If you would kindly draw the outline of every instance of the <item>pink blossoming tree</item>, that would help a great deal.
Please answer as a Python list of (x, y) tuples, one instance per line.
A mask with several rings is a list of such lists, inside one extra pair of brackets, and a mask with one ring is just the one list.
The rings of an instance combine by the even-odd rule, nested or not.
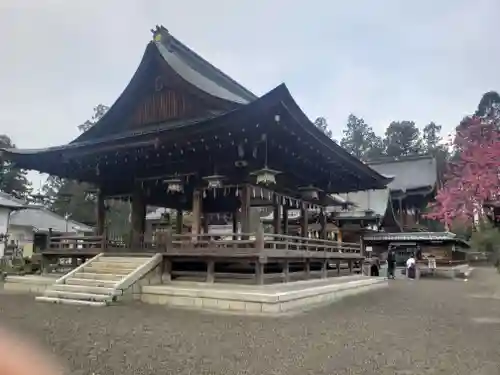
[(448, 162), (444, 185), (438, 190), (435, 201), (430, 206), (430, 211), (426, 217), (441, 221), (449, 228), (453, 223), (460, 222), (470, 226), (476, 216), (482, 217), (484, 213), (484, 203), (500, 201), (500, 118), (498, 110), (492, 110), (482, 116), (476, 116), (465, 119), (458, 127), (451, 145), (456, 155)]

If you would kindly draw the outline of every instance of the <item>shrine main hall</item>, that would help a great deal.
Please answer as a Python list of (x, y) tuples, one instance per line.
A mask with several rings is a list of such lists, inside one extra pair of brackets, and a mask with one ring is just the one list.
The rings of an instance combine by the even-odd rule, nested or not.
[[(266, 273), (287, 283), (293, 280), (292, 271), (299, 267), (307, 280), (316, 271), (321, 279), (327, 279), (336, 264), (335, 275), (340, 274), (344, 263), (349, 274), (363, 258), (361, 243), (341, 243), (326, 238), (325, 208), (333, 204), (332, 194), (370, 190), (385, 189), (391, 179), (378, 173), (347, 152), (315, 126), (305, 115), (283, 83), (258, 97), (205, 60), (172, 35), (163, 26), (157, 26), (136, 71), (125, 89), (108, 111), (96, 124), (68, 144), (39, 150), (5, 149), (2, 155), (18, 167), (90, 184), (96, 188), (96, 232), (92, 239), (55, 238), (43, 252), (46, 257), (80, 257), (88, 262), (101, 253), (95, 264), (127, 255), (145, 257), (155, 253), (162, 283), (175, 281), (176, 270), (183, 275), (194, 271), (190, 267), (179, 269), (176, 263), (201, 262), (207, 265), (205, 281), (215, 282), (222, 263), (222, 273), (236, 273), (231, 265), (243, 263), (255, 271), (252, 276), (259, 285), (267, 284)], [(111, 201), (117, 199), (131, 201), (130, 239), (125, 245), (107, 240), (106, 211)], [(151, 241), (144, 237), (147, 206), (170, 208), (177, 213), (176, 227)], [(265, 230), (252, 219), (252, 207), (267, 207), (274, 212), (272, 230)], [(227, 235), (213, 235), (207, 230), (214, 215), (224, 215), (232, 224), (233, 232)], [(292, 234), (286, 226), (288, 210), (301, 210), (300, 231)], [(310, 238), (308, 228), (311, 211), (319, 218), (319, 238)], [(192, 220), (189, 232), (183, 230), (182, 220), (187, 211)], [(56, 288), (51, 298), (62, 298), (63, 292)]]

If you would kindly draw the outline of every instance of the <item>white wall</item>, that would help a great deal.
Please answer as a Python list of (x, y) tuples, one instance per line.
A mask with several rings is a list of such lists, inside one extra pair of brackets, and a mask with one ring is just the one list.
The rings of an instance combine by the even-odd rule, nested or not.
[[(5, 235), (8, 231), (9, 219), (11, 210), (9, 208), (1, 207), (0, 208), (0, 233)], [(0, 243), (0, 258), (4, 257), (5, 245), (3, 241), (2, 240)]]
[(9, 225), (8, 231), (9, 235), (9, 244), (13, 241), (19, 246), (19, 248), (23, 249), (23, 256), (31, 257), (33, 253), (34, 241), (34, 232), (32, 227), (12, 225)]

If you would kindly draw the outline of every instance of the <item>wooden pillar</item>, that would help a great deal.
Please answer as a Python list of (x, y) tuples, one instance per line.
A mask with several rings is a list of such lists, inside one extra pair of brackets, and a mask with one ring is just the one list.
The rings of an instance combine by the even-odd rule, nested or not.
[(104, 195), (100, 190), (97, 196), (96, 214), (97, 230), (97, 235), (101, 236), (104, 235), (105, 231), (106, 212), (105, 207), (105, 200)]
[(283, 234), (287, 235), (289, 234), (289, 230), (288, 211), (288, 207), (284, 206), (282, 207), (283, 213)]
[(250, 233), (250, 209), (251, 189), (251, 185), (246, 185), (242, 188), (241, 195), (241, 229), (242, 233)]
[(182, 234), (183, 226), (183, 212), (181, 209), (177, 209), (176, 214), (176, 233), (178, 234)]
[(307, 204), (303, 202), (301, 206), (301, 236), (303, 237), (307, 237), (308, 231), (308, 213)]
[(308, 258), (306, 259), (305, 260), (305, 270), (304, 268), (305, 278), (308, 279), (309, 279), (311, 274), (310, 261), (310, 259)]
[(232, 227), (233, 237), (233, 241), (236, 241), (238, 238), (237, 234), (238, 232), (238, 212), (237, 210), (232, 213)]
[(275, 234), (279, 234), (281, 231), (281, 211), (282, 207), (278, 204), (275, 204), (273, 207), (273, 226), (274, 232)]
[(321, 277), (323, 278), (327, 278), (328, 276), (328, 261), (327, 259), (323, 259), (321, 265)]
[(203, 213), (203, 232), (204, 234), (208, 234), (209, 228), (209, 217), (207, 213)]
[(202, 203), (202, 194), (200, 190), (196, 189), (195, 189), (193, 193), (192, 213), (193, 217), (191, 232), (194, 235), (199, 235), (201, 230), (201, 225)]
[(142, 248), (145, 227), (146, 205), (143, 193), (141, 189), (136, 189), (133, 194), (132, 198), (131, 227), (131, 246), (137, 250)]
[(255, 280), (256, 284), (261, 285), (265, 284), (264, 283), (264, 264), (259, 260), (255, 262)]
[(327, 238), (326, 225), (327, 225), (326, 214), (323, 207), (322, 209), (321, 207), (320, 220), (320, 237), (321, 239), (325, 239)]
[(215, 279), (215, 261), (212, 259), (211, 259), (207, 261), (207, 269), (206, 282), (209, 283), (214, 283)]

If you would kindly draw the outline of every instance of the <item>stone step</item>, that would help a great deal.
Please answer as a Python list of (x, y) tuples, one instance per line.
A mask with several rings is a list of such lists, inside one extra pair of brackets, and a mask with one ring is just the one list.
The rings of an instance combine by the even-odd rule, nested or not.
[(71, 277), (65, 280), (65, 284), (70, 285), (80, 285), (91, 286), (100, 287), (113, 288), (118, 282), (119, 281), (111, 280), (99, 280), (91, 279), (77, 278)]
[(133, 269), (128, 269), (112, 267), (95, 267), (94, 268), (92, 264), (89, 266), (87, 266), (82, 269), (83, 273), (87, 273), (87, 272), (91, 273), (106, 274), (111, 274), (120, 275), (123, 277), (129, 274), (135, 270), (135, 268)]
[(120, 257), (102, 256), (96, 260), (96, 262), (107, 261), (114, 262), (137, 263), (141, 264), (151, 259), (151, 257)]
[(102, 301), (96, 302), (98, 301), (93, 301), (74, 299), (68, 299), (53, 297), (42, 296), (38, 296), (34, 299), (37, 301), (55, 303), (65, 304), (76, 305), (84, 305), (89, 306), (100, 307), (107, 306), (107, 303)]
[(118, 270), (123, 270), (132, 271), (141, 266), (144, 263), (140, 263), (134, 264), (136, 263), (112, 262), (94, 262), (89, 264), (86, 268), (114, 268)]
[(90, 270), (86, 272), (77, 272), (72, 276), (75, 278), (87, 279), (96, 280), (101, 280), (114, 281), (118, 282), (122, 280), (126, 275), (116, 274), (103, 273), (95, 272), (91, 272)]
[(44, 296), (65, 299), (84, 300), (88, 301), (107, 302), (111, 302), (113, 298), (112, 296), (103, 294), (85, 293), (65, 291), (60, 291), (51, 289), (47, 289), (44, 294)]
[(61, 291), (66, 292), (64, 291), (73, 292), (83, 293), (96, 294), (114, 296), (123, 294), (121, 290), (115, 290), (114, 288), (94, 286), (79, 285), (63, 284), (55, 284), (50, 287), (50, 290)]

